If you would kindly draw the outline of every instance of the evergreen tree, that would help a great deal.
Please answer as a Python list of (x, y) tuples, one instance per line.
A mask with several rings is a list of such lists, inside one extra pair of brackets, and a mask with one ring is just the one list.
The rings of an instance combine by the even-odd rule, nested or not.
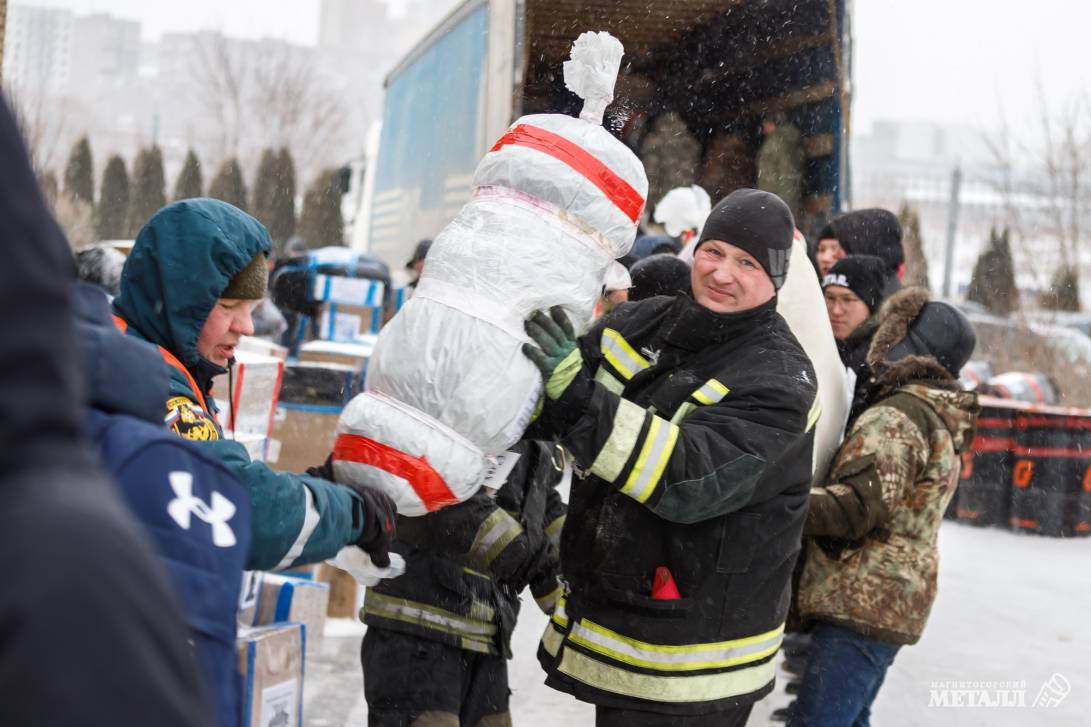
[(295, 232), (295, 211), (294, 207), (295, 187), (295, 175), (294, 164), (290, 154), (286, 148), (282, 148), (278, 151), (268, 148), (263, 151), (259, 165), (253, 193), (253, 214), (268, 230), (275, 244), (279, 247)]
[(126, 223), (130, 200), (129, 178), (124, 161), (119, 155), (112, 155), (108, 161), (103, 174), (99, 201), (94, 213), (94, 226), (97, 239), (102, 240), (120, 239), (126, 237), (127, 231)]
[(183, 166), (176, 180), (173, 197), (174, 201), (203, 196), (203, 181), (200, 163), (194, 151), (190, 149), (187, 153)]
[(1056, 270), (1050, 285), (1050, 290), (1042, 296), (1041, 303), (1043, 307), (1054, 310), (1077, 312), (1081, 310), (1079, 283), (1079, 276), (1077, 268), (1071, 265), (1062, 264)]
[(245, 211), (247, 207), (247, 190), (240, 166), (236, 158), (232, 158), (224, 161), (219, 168), (209, 187), (208, 196), (228, 203)]
[(1018, 307), (1019, 303), (1009, 239), (1009, 232), (1006, 228), (1000, 234), (994, 228), (991, 232), (988, 244), (975, 263), (966, 299), (982, 304), (995, 315), (1006, 316)]
[(906, 286), (919, 286), (930, 290), (928, 263), (924, 250), (920, 229), (920, 221), (918, 211), (904, 201), (898, 215), (903, 232), (903, 242), (906, 259), (906, 264), (904, 282)]
[(141, 228), (153, 214), (166, 205), (165, 182), (162, 155), (159, 146), (153, 146), (140, 150), (134, 163), (127, 226), (130, 236), (135, 237)]
[(339, 175), (337, 168), (331, 168), (325, 170), (313, 181), (305, 193), (299, 225), (299, 233), (309, 247), (317, 247), (343, 244), (343, 222), (341, 212), (341, 193)]
[(251, 214), (268, 229), (270, 220), (278, 169), (278, 161), (276, 151), (271, 148), (265, 148), (262, 152), (254, 181), (251, 197)]
[(269, 230), (273, 239), (281, 246), (296, 232), (296, 220), (295, 199), (297, 190), (295, 165), (291, 153), (286, 147), (281, 147), (277, 157), (277, 183), (274, 188), (274, 216), (270, 223)]
[(83, 136), (74, 145), (69, 155), (64, 174), (64, 192), (70, 198), (90, 205), (94, 204), (93, 163), (89, 141), (87, 137)]

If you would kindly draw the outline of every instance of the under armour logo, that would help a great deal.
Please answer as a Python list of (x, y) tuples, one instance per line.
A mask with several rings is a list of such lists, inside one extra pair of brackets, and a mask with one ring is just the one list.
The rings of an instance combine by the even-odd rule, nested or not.
[(213, 544), (219, 547), (233, 547), (237, 541), (233, 531), (227, 523), (236, 512), (236, 506), (219, 492), (213, 491), (210, 507), (198, 497), (193, 495), (192, 473), (182, 471), (170, 472), (168, 476), (170, 484), (176, 496), (167, 506), (168, 513), (182, 529), (189, 530), (192, 515), (211, 526)]

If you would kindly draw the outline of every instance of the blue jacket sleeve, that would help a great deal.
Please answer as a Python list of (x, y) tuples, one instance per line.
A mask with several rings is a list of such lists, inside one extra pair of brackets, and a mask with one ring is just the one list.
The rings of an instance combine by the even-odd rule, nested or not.
[(275, 471), (263, 463), (251, 461), (244, 447), (228, 439), (201, 443), (211, 449), (245, 485), (250, 496), (252, 517), (251, 546), (246, 568), (254, 570), (277, 570), (320, 561), (335, 556), (340, 549), (356, 541), (361, 534), (362, 524), (355, 511), (363, 505), (350, 489), (316, 477)]

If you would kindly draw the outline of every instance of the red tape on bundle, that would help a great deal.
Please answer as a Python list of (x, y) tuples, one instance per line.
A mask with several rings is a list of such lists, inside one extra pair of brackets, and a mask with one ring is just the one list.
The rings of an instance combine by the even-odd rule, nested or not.
[(514, 145), (533, 149), (544, 153), (566, 164), (601, 190), (613, 204), (635, 223), (639, 219), (646, 201), (634, 188), (596, 157), (578, 145), (559, 135), (541, 128), (523, 124), (514, 128), (498, 140), (489, 152), (497, 151), (505, 146)]
[(408, 481), (429, 512), (459, 502), (440, 475), (430, 466), (424, 457), (414, 457), (387, 445), (359, 435), (339, 434), (336, 439), (333, 451), (334, 460), (350, 461), (370, 465)]

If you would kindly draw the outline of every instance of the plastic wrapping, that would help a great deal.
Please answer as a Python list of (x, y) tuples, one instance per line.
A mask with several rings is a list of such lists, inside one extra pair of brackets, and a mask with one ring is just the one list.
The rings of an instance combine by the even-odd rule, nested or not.
[(821, 289), (814, 268), (807, 255), (805, 239), (797, 230), (789, 263), (789, 270), (784, 284), (778, 292), (777, 310), (786, 321), (811, 361), (817, 377), (819, 400), (822, 413), (816, 426), (813, 453), (813, 470), (817, 481), (825, 475), (831, 460), (841, 442), (852, 396), (852, 388), (847, 379), (847, 371), (839, 356)]
[[(589, 323), (608, 267), (631, 248), (648, 189), (640, 160), (600, 125), (561, 115), (532, 115), (517, 120), (476, 167), (471, 199), (434, 241), (415, 294), (381, 332), (369, 364), (368, 391), (345, 410), (339, 432), (379, 442), (427, 463), (461, 502), (479, 488), (487, 457), (508, 450), (528, 427), (541, 395), (541, 374), (522, 353), (524, 320), (533, 312), (561, 304), (581, 331)], [(375, 461), (369, 464), (341, 460), (334, 454), (336, 475), (382, 486), (395, 498), (403, 515), (418, 515), (446, 504), (427, 487), (433, 476), (420, 472), (425, 492)], [(583, 49), (577, 64), (592, 64), (596, 70), (573, 68), (575, 87), (589, 93), (612, 96), (613, 78), (607, 85), (602, 74), (620, 64), (620, 42), (616, 60), (596, 59), (596, 53), (609, 52), (613, 44), (600, 38)]]
[(699, 185), (674, 188), (667, 193), (655, 208), (654, 215), (655, 222), (664, 225), (666, 232), (669, 236), (677, 238), (687, 230), (701, 230), (711, 211), (711, 200), (708, 193)]

